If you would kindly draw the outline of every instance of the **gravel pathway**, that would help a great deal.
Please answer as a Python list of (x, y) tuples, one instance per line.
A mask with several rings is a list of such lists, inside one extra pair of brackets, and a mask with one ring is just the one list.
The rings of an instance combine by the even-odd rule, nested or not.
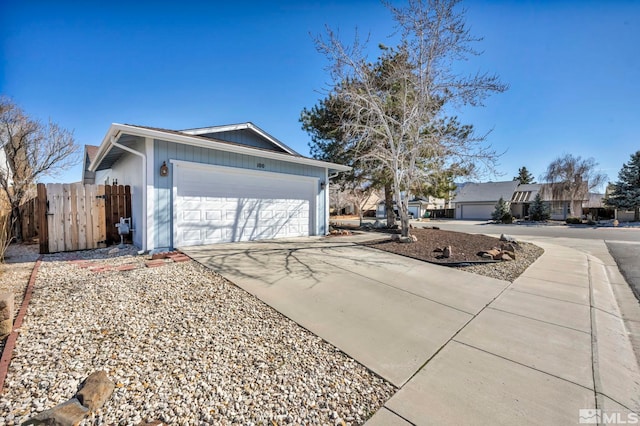
[[(192, 261), (166, 264), (152, 268), (143, 266), (148, 257), (136, 256), (130, 248), (118, 253), (100, 250), (46, 256), (39, 272), (32, 301), (19, 338), (0, 403), (0, 425), (19, 424), (39, 412), (66, 401), (74, 395), (81, 381), (94, 371), (104, 369), (117, 386), (106, 406), (81, 424), (111, 424), (132, 425), (158, 420), (171, 424), (269, 424), (362, 424), (395, 392), (395, 388), (335, 348), (213, 272)], [(96, 265), (136, 267), (128, 271), (93, 272), (79, 262), (71, 262), (74, 257), (91, 258)]]

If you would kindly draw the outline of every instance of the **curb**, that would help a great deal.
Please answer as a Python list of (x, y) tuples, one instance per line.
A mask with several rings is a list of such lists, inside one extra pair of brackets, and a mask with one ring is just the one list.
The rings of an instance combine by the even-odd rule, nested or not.
[(640, 414), (640, 366), (633, 347), (631, 337), (624, 320), (624, 315), (612, 286), (606, 261), (592, 255), (587, 255), (589, 266), (590, 294), (590, 305), (592, 321), (592, 345), (594, 384), (597, 408), (608, 411), (623, 408)]
[(26, 289), (24, 297), (19, 311), (14, 321), (13, 329), (11, 333), (8, 337), (0, 360), (0, 393), (4, 392), (4, 384), (18, 336), (31, 299), (36, 278), (39, 267), (42, 261), (42, 255), (40, 255), (37, 260), (32, 271), (30, 279)]

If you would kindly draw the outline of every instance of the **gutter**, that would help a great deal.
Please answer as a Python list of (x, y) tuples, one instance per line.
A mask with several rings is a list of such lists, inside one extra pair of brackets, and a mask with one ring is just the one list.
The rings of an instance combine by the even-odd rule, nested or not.
[(142, 250), (138, 253), (143, 255), (147, 250), (147, 158), (145, 154), (137, 151), (118, 143), (117, 141), (119, 137), (119, 131), (117, 135), (112, 135), (109, 141), (111, 145), (119, 148), (125, 151), (140, 157), (142, 160), (142, 222)]

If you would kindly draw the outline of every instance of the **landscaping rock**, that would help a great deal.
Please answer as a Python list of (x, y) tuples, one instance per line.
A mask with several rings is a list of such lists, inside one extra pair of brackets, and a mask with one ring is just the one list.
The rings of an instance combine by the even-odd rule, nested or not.
[(400, 238), (400, 234), (391, 234), (391, 240), (394, 241), (398, 241)]
[(14, 313), (14, 297), (13, 293), (6, 292), (0, 294), (0, 340), (5, 338), (12, 332)]
[(417, 236), (413, 235), (410, 235), (411, 238), (413, 242), (417, 242), (418, 240)]
[(507, 254), (511, 259), (509, 260), (514, 260), (516, 259), (516, 255), (515, 251), (503, 250), (502, 251), (503, 254)]
[(502, 253), (500, 260), (505, 261), (509, 261), (513, 260), (508, 253)]
[(88, 408), (90, 411), (94, 411), (102, 407), (109, 398), (113, 392), (115, 387), (114, 383), (110, 380), (105, 371), (97, 371), (88, 376), (80, 390), (76, 395), (81, 404)]
[(501, 246), (501, 250), (504, 251), (515, 252), (515, 243), (508, 243), (506, 244), (502, 244)]
[(501, 234), (500, 239), (502, 241), (510, 242), (512, 243), (516, 243), (516, 239), (512, 236), (504, 234)]
[(450, 246), (448, 246), (443, 249), (443, 257), (446, 258), (450, 258), (450, 257), (452, 253), (452, 247)]
[(399, 239), (400, 243), (413, 243), (414, 241), (411, 236), (400, 236)]
[(385, 226), (381, 221), (377, 220), (373, 223), (373, 228), (378, 229), (385, 228)]
[(85, 407), (75, 398), (70, 400), (51, 409), (41, 412), (31, 419), (24, 423), (26, 425), (37, 425), (60, 426), (74, 426), (80, 423), (89, 412), (89, 410)]
[(490, 253), (484, 252), (482, 254), (481, 252), (481, 257), (485, 259), (488, 259), (493, 260), (493, 256)]

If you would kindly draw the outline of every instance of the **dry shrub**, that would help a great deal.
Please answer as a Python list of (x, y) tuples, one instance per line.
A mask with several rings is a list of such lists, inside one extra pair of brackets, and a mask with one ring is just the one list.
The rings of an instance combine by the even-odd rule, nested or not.
[(2, 212), (0, 215), (0, 263), (4, 263), (4, 259), (6, 251), (9, 245), (10, 245), (14, 238), (12, 235), (12, 222), (10, 219), (10, 212)]

